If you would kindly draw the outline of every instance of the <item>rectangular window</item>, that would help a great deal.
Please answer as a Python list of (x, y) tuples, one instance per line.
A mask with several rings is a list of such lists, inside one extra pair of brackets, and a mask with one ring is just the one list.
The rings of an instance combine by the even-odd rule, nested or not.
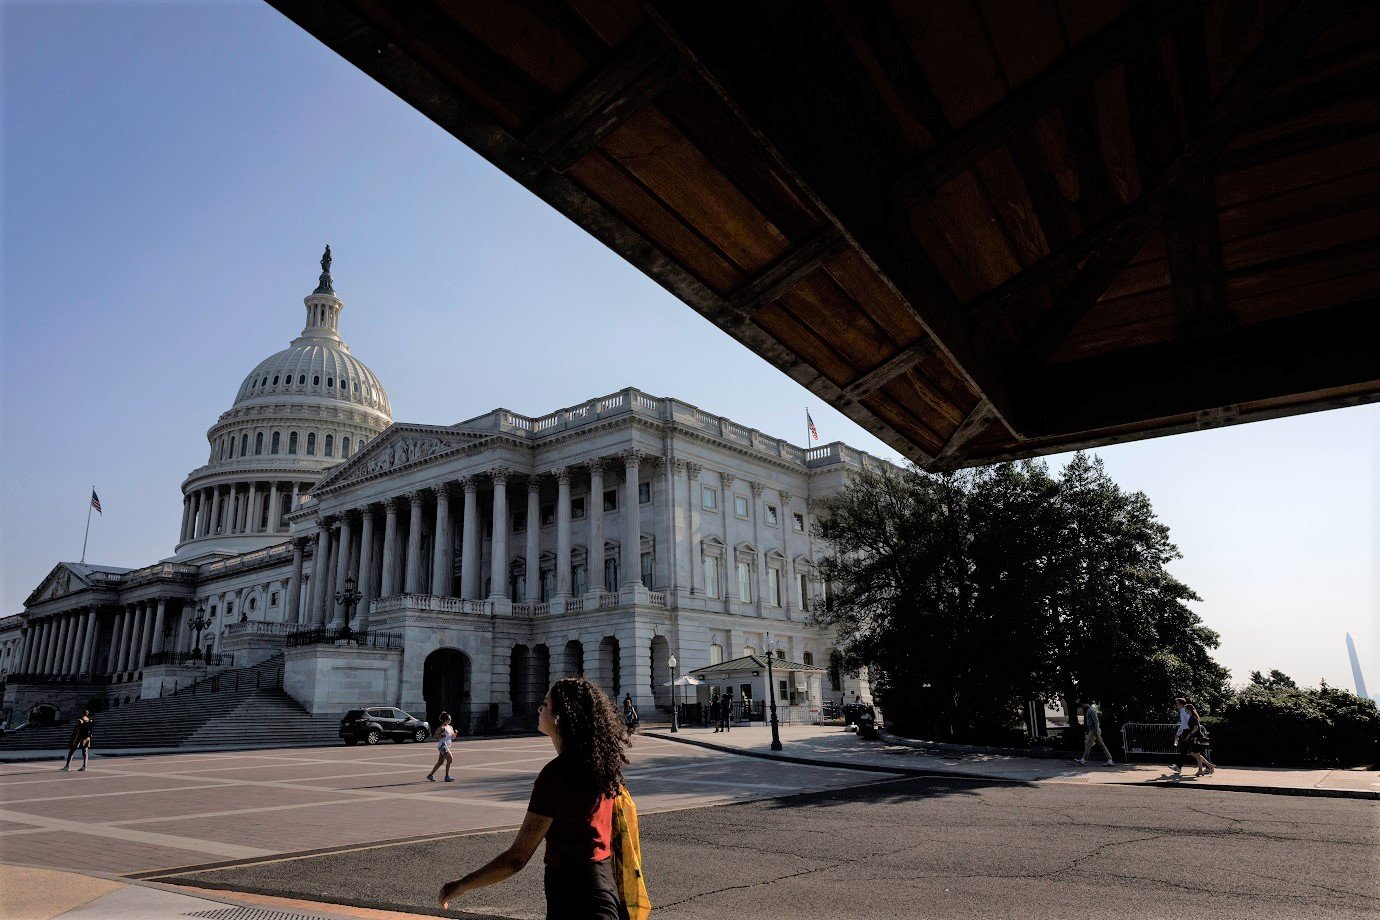
[(588, 591), (587, 572), (586, 564), (580, 563), (572, 566), (572, 579), (573, 593), (577, 596), (582, 596)]
[(768, 581), (769, 597), (769, 602), (772, 606), (781, 607), (780, 575), (780, 571), (776, 569), (770, 569)]
[(586, 498), (582, 496), (571, 499), (571, 520), (578, 520), (584, 519), (586, 511)]
[(785, 679), (777, 681), (779, 690), (778, 697), (779, 700), (786, 700), (789, 696), (788, 683)]
[(768, 525), (774, 526), (778, 524), (778, 514), (776, 506), (772, 505), (766, 505), (766, 521)]
[(804, 533), (805, 529), (804, 515), (797, 513), (793, 514), (793, 515), (793, 527), (796, 532), (800, 533)]
[(606, 558), (604, 568), (604, 587), (606, 591), (615, 592), (618, 590), (618, 562), (616, 558)]
[(278, 599), (279, 595), (276, 591), (271, 593), (270, 598), (270, 607), (276, 607), (278, 604)]
[(735, 514), (741, 518), (748, 518), (748, 499), (744, 496), (734, 494), (734, 506)]
[(617, 511), (618, 497), (616, 488), (609, 490), (605, 490), (603, 494), (603, 510), (607, 512)]
[(527, 524), (527, 515), (525, 511), (519, 511), (513, 513), (512, 520), (512, 533), (525, 532)]
[(640, 554), (640, 571), (642, 583), (649, 588), (653, 586), (654, 579), (653, 574), (653, 554), (649, 552), (644, 552)]
[(704, 580), (704, 589), (707, 596), (713, 598), (720, 598), (719, 571), (717, 559), (711, 556), (707, 556), (703, 558)]
[(798, 603), (802, 610), (807, 609), (809, 600), (808, 577), (805, 573), (797, 573), (796, 578), (797, 585)]
[(752, 599), (751, 584), (751, 569), (749, 563), (745, 562), (738, 562), (736, 566), (738, 586), (738, 599), (744, 602), (750, 602)]
[(541, 602), (549, 602), (555, 594), (555, 573), (554, 568), (543, 568), (540, 574), (540, 598)]
[(544, 505), (540, 507), (540, 518), (541, 526), (549, 526), (554, 524), (555, 516), (554, 505)]
[(638, 495), (639, 503), (650, 503), (651, 499), (651, 482), (642, 482), (638, 484)]
[(807, 651), (803, 653), (803, 662), (805, 665), (813, 667), (814, 663), (814, 657), (812, 652)]
[(711, 487), (705, 486), (702, 489), (702, 507), (712, 511), (717, 510), (718, 504), (717, 500), (718, 496), (717, 490)]

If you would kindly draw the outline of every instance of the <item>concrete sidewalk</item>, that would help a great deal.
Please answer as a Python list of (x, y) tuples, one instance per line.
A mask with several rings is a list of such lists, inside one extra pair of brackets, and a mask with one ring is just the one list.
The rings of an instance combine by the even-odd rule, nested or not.
[(412, 920), (422, 915), (231, 892), (211, 891), (127, 879), (115, 876), (0, 864), (0, 890), (5, 893), (0, 915), (9, 920), (179, 920), (207, 912), (251, 908), (272, 908), (261, 915), (306, 920)]
[(712, 728), (680, 728), (676, 734), (661, 726), (644, 726), (641, 734), (746, 755), (820, 766), (846, 767), (864, 770), (966, 776), (1022, 782), (1052, 782), (1094, 784), (1164, 785), (1231, 791), (1369, 799), (1380, 799), (1380, 771), (1219, 766), (1214, 775), (1194, 778), (1194, 769), (1186, 768), (1182, 777), (1175, 777), (1168, 765), (1139, 763), (1081, 766), (1072, 761), (994, 753), (975, 753), (941, 750), (938, 746), (884, 735), (881, 741), (865, 741), (837, 726), (780, 726), (783, 752), (770, 751), (770, 729), (757, 724), (716, 733)]

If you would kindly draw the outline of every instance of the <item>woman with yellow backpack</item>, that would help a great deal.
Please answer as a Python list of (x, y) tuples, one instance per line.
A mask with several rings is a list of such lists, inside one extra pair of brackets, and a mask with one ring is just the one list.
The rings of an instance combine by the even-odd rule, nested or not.
[(613, 704), (599, 688), (583, 678), (565, 678), (554, 683), (539, 708), (539, 730), (550, 737), (558, 755), (538, 773), (522, 826), (509, 848), (482, 867), (441, 887), (439, 898), (442, 909), (464, 892), (502, 882), (525, 867), (541, 841), (546, 839), (545, 884), (548, 920), (645, 920), (651, 909), (642, 873), (636, 809), (621, 779), (631, 735)]

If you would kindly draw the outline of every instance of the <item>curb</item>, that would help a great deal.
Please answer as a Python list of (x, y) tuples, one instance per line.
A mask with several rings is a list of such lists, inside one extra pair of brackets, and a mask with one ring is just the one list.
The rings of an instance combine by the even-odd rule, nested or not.
[[(983, 781), (1013, 785), (1033, 785), (1039, 780), (1024, 780), (993, 776), (975, 772), (954, 772), (883, 766), (868, 764), (842, 764), (831, 761), (735, 748), (694, 739), (678, 738), (665, 733), (642, 731), (645, 736), (737, 755), (809, 766), (897, 775), (913, 778), (950, 778)], [(1380, 799), (1380, 791), (1230, 784), (1199, 785), (1157, 780), (1149, 782), (1109, 782), (1101, 785), (1146, 788), (1168, 788), (1325, 798), (1338, 798), (1375, 801)]]
[(1012, 785), (1031, 785), (1030, 781), (991, 776), (979, 773), (922, 770), (900, 766), (895, 767), (869, 764), (843, 764), (833, 761), (756, 751), (715, 744), (695, 739), (680, 738), (658, 732), (642, 731), (641, 735), (730, 754), (814, 767), (883, 774), (913, 778), (948, 778), (1002, 783)]

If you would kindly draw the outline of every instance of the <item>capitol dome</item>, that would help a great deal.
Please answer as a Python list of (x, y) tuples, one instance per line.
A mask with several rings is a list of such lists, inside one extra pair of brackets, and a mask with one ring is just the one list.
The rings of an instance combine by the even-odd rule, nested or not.
[(232, 405), (208, 431), (210, 454), (207, 464), (191, 473), (183, 483), (184, 513), (177, 557), (188, 558), (214, 551), (241, 553), (284, 541), (287, 531), (285, 516), (331, 467), (354, 455), (393, 422), (386, 391), (374, 373), (351, 352), (339, 333), (339, 319), (345, 303), (335, 294), (330, 269), (332, 258), (327, 246), (317, 288), (305, 298), (306, 325), (289, 346), (261, 361), (242, 381)]

